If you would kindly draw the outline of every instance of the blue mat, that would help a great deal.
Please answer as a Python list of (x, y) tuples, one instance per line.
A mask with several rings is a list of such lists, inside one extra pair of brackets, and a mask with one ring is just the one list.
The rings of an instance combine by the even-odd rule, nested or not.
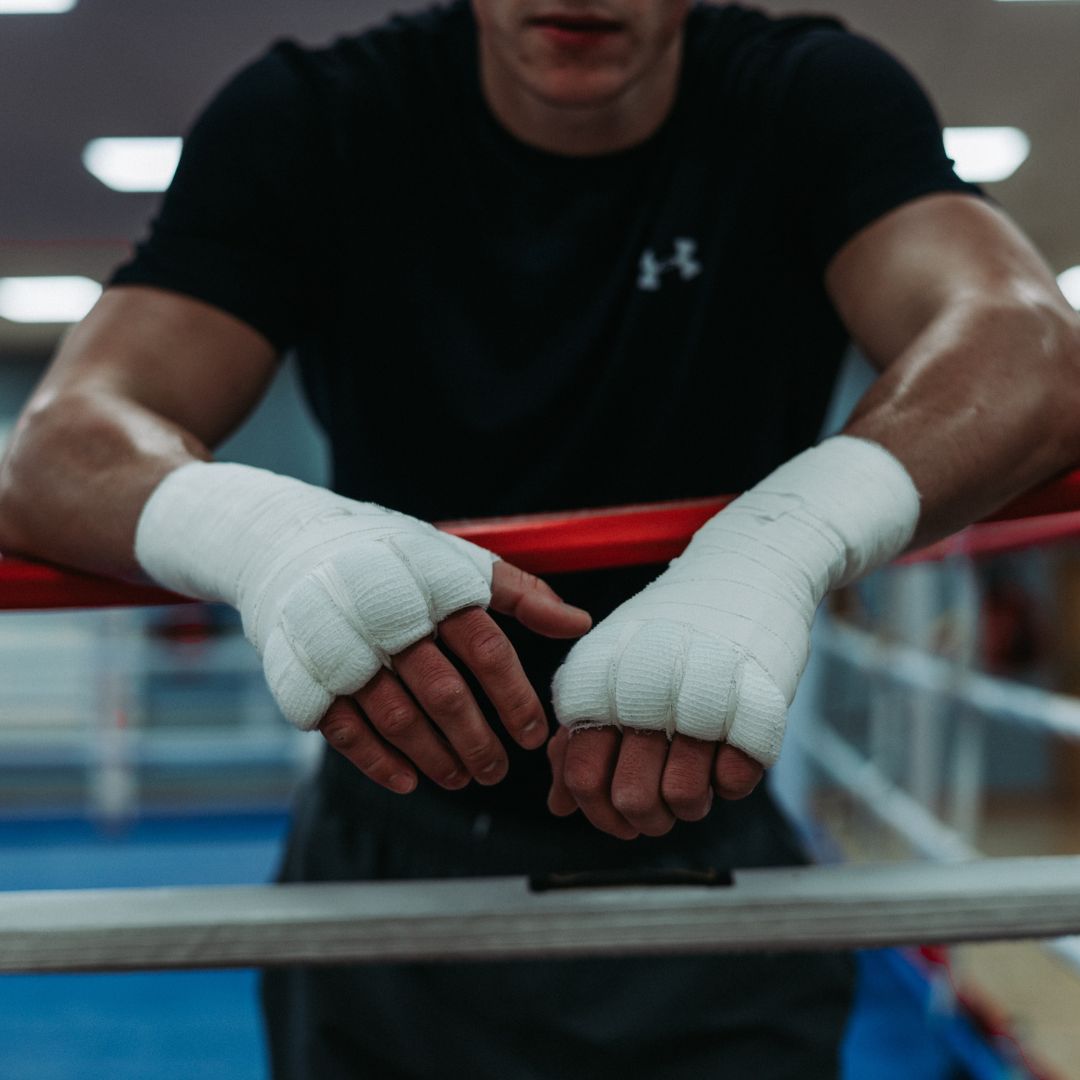
[[(266, 1080), (267, 1068), (258, 1012), (256, 974), (247, 970), (96, 975), (0, 976), (0, 1080)], [(159, 818), (139, 821), (121, 833), (104, 836), (84, 820), (0, 822), (0, 887), (7, 890), (201, 884), (243, 884), (270, 880), (278, 858), (287, 820), (278, 813), (189, 818)], [(901, 952), (881, 950), (859, 956), (859, 994), (845, 1046), (844, 1080), (1015, 1080), (1024, 1074), (1009, 1069), (964, 1019), (938, 1007), (941, 996)]]
[(889, 949), (859, 953), (858, 991), (844, 1049), (844, 1080), (1023, 1080), (1029, 1074), (1007, 1064), (963, 1014), (956, 1011), (948, 988), (934, 985), (902, 951)]
[(256, 1003), (256, 975), (247, 970), (231, 972), (171, 972), (116, 975), (10, 976), (0, 977), (0, 1076), (12, 1080), (266, 1080), (267, 1067)]
[[(12, 1080), (266, 1080), (267, 1068), (257, 1004), (257, 977), (252, 970), (85, 975), (0, 976), (0, 1079)], [(148, 819), (112, 835), (104, 835), (84, 820), (8, 822), (0, 825), (0, 882), (4, 889), (33, 889), (245, 884), (267, 881), (273, 876), (287, 822), (283, 814)]]

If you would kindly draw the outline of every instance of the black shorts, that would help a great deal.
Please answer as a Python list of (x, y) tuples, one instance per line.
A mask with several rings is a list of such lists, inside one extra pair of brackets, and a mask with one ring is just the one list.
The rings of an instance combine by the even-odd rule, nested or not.
[[(459, 962), (279, 969), (263, 975), (263, 1003), (275, 1080), (355, 1080), (361, 1078), (468, 1077), (472, 1080), (546, 1080), (606, 1078), (832, 1080), (839, 1075), (839, 1051), (853, 991), (854, 964), (847, 954), (737, 955), (465, 963)], [(762, 793), (736, 804), (721, 804), (703, 824), (677, 826), (667, 838), (624, 843), (600, 835), (578, 817), (562, 821), (544, 815), (532, 821), (483, 813), (427, 788), (406, 797), (390, 795), (365, 782), (351, 785), (347, 806), (336, 796), (324, 778), (303, 792), (280, 877), (285, 881), (383, 880), (492, 876), (637, 865), (682, 867), (789, 865), (805, 861), (773, 803)]]

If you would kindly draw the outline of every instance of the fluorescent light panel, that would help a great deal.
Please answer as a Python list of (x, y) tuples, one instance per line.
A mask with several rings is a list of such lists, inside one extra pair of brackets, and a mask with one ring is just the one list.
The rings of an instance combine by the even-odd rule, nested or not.
[(1005, 180), (1012, 176), (1028, 158), (1031, 147), (1030, 140), (1024, 132), (1014, 127), (953, 127), (944, 129), (945, 152), (954, 160), (957, 174), (964, 180), (976, 183), (990, 183)]
[(9, 14), (13, 15), (26, 14), (62, 14), (70, 11), (77, 5), (77, 0), (0, 0), (0, 15)]
[(1064, 294), (1075, 309), (1080, 310), (1080, 264), (1063, 272), (1058, 278), (1058, 284)]
[(162, 192), (169, 186), (178, 164), (182, 148), (182, 139), (178, 137), (150, 137), (146, 138), (98, 138), (87, 144), (82, 153), (82, 161), (87, 170), (109, 188), (122, 192)]
[(63, 324), (77, 322), (87, 314), (102, 292), (101, 284), (81, 276), (0, 277), (0, 318), (19, 323)]

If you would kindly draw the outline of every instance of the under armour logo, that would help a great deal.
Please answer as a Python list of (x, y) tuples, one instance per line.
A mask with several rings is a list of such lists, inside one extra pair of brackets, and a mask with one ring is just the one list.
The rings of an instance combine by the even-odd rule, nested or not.
[(663, 274), (672, 269), (677, 270), (683, 282), (691, 280), (700, 274), (703, 268), (697, 258), (697, 241), (678, 237), (674, 242), (674, 254), (666, 259), (660, 260), (653, 249), (647, 249), (640, 258), (639, 267), (638, 288), (644, 291), (658, 291), (661, 287)]

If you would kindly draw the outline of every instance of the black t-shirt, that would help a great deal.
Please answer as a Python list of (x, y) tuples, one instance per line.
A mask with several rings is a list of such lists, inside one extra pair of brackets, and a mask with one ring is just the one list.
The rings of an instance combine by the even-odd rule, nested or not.
[[(687, 22), (685, 59), (676, 105), (659, 132), (637, 148), (593, 158), (569, 158), (526, 147), (497, 124), (480, 93), (472, 9), (461, 0), (313, 50), (284, 42), (239, 74), (210, 105), (187, 138), (179, 170), (148, 238), (112, 281), (159, 286), (198, 297), (245, 320), (282, 350), (297, 349), (307, 393), (332, 445), (334, 489), (431, 520), (682, 498), (744, 489), (815, 440), (847, 338), (822, 284), (828, 261), (855, 232), (908, 200), (939, 191), (972, 191), (951, 170), (933, 109), (912, 77), (883, 50), (826, 19), (775, 19), (737, 5), (694, 7)], [(556, 586), (599, 616), (644, 583), (653, 571), (574, 576)], [(546, 766), (535, 754), (501, 788), (460, 797), (541, 806)], [(541, 693), (565, 648), (515, 636)]]

